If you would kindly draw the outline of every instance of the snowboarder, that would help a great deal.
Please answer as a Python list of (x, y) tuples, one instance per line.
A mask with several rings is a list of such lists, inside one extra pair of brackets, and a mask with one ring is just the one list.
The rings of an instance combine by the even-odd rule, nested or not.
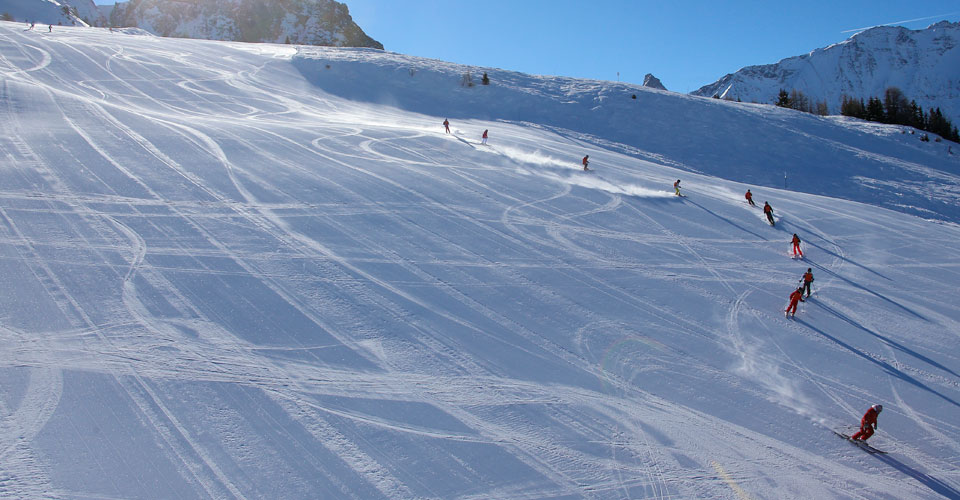
[(774, 220), (772, 208), (766, 200), (763, 209), (764, 214), (767, 216), (768, 221), (771, 226), (775, 226), (775, 222)]
[(482, 134), (482, 139), (481, 144), (485, 145), (487, 144), (488, 136), (488, 130), (485, 129)]
[(680, 191), (680, 179), (678, 179), (673, 185), (673, 186), (675, 190), (675, 195), (677, 196), (681, 196)]
[(583, 170), (585, 171), (589, 170), (588, 166), (589, 160), (589, 155), (586, 155), (582, 160)]
[(448, 119), (445, 119), (443, 123), (443, 124), (445, 128), (445, 133), (450, 133), (449, 123)]
[(794, 258), (798, 257), (803, 258), (803, 253), (800, 247), (801, 240), (796, 233), (793, 234), (792, 243), (793, 247), (792, 248), (793, 256)]
[(757, 205), (753, 202), (752, 197), (753, 196), (750, 190), (749, 188), (745, 194), (745, 197), (750, 206), (755, 206)]
[(877, 423), (877, 419), (882, 409), (882, 404), (873, 404), (862, 417), (859, 432), (850, 437), (851, 440), (860, 440), (865, 441), (873, 435), (878, 426)]
[(804, 273), (802, 277), (803, 287), (805, 291), (807, 297), (809, 298), (811, 294), (811, 284), (814, 280), (811, 268), (808, 268), (806, 273)]
[(789, 296), (790, 302), (785, 312), (786, 316), (793, 317), (797, 309), (798, 302), (804, 302), (803, 297), (803, 287), (799, 287)]

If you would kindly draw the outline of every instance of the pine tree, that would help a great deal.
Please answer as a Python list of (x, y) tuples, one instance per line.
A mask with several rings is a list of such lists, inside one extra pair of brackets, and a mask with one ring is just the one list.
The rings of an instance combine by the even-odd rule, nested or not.
[(779, 107), (783, 107), (787, 108), (790, 107), (790, 100), (789, 95), (786, 90), (781, 88), (778, 95), (778, 99), (775, 105)]
[(866, 119), (870, 121), (883, 122), (885, 117), (884, 112), (883, 105), (880, 99), (876, 97), (870, 97), (868, 100), (866, 110)]

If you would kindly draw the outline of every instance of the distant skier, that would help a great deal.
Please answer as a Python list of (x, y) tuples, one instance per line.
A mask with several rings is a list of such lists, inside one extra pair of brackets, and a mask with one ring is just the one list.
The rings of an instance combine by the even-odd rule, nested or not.
[(882, 409), (882, 405), (878, 404), (874, 404), (866, 411), (861, 420), (860, 430), (849, 439), (865, 441), (873, 435), (878, 426), (877, 423), (877, 419)]
[(482, 139), (481, 144), (485, 145), (487, 144), (488, 136), (488, 130), (485, 129), (482, 134)]
[(790, 302), (785, 312), (787, 316), (791, 317), (795, 316), (795, 314), (799, 302), (804, 302), (803, 297), (803, 287), (799, 287), (793, 292), (792, 292), (789, 298)]
[(756, 206), (752, 198), (753, 196), (750, 190), (749, 188), (745, 194), (745, 197), (750, 206)]
[(449, 123), (448, 119), (445, 119), (443, 123), (443, 124), (445, 128), (445, 133), (450, 133)]
[(775, 222), (774, 220), (772, 207), (770, 206), (768, 202), (765, 202), (763, 209), (763, 211), (767, 218), (770, 225), (775, 227)]
[(673, 185), (673, 186), (675, 190), (675, 195), (678, 196), (682, 196), (680, 193), (680, 187), (681, 189), (680, 183), (680, 179), (678, 179)]
[(52, 33), (52, 24), (48, 26), (48, 32)]
[(803, 258), (803, 253), (800, 247), (801, 240), (795, 232), (792, 239), (792, 248), (793, 256)]
[(811, 293), (811, 284), (814, 280), (811, 268), (808, 268), (806, 273), (804, 273), (802, 277), (803, 287), (806, 293), (806, 297), (810, 297)]
[(586, 155), (582, 160), (583, 170), (585, 171), (589, 170), (588, 166), (589, 162), (589, 155)]

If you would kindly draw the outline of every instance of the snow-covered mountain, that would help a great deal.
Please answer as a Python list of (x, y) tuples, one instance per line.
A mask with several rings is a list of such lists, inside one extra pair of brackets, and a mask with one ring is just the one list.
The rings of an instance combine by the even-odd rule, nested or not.
[(0, 15), (3, 15), (13, 21), (24, 22), (33, 22), (38, 24), (79, 26), (100, 25), (106, 21), (93, 0), (0, 0)]
[(901, 27), (885, 26), (872, 28), (854, 35), (846, 41), (772, 64), (745, 67), (691, 93), (700, 96), (715, 96), (747, 102), (775, 103), (779, 90), (799, 90), (815, 101), (826, 100), (830, 113), (838, 114), (843, 95), (866, 99), (872, 96), (883, 98), (885, 88), (898, 86), (909, 99), (915, 100), (924, 110), (938, 106), (953, 123), (960, 123), (960, 24), (942, 21), (922, 30), (912, 30)]
[(353, 21), (345, 4), (329, 0), (133, 0), (99, 8), (92, 0), (0, 0), (0, 12), (10, 20), (24, 22), (30, 21), (42, 24), (139, 28), (159, 36), (234, 41), (261, 42), (348, 47), (369, 47), (382, 49), (383, 45), (371, 38)]
[[(0, 498), (383, 498), (532, 499), (960, 498), (960, 342), (960, 272), (960, 157), (899, 127), (679, 94), (627, 84), (527, 75), (362, 49), (312, 48), (130, 35), (135, 31), (66, 27), (47, 33), (0, 21), (0, 454)], [(872, 444), (890, 453), (873, 456), (834, 435), (853, 430), (873, 402), (884, 406)], [(814, 294), (793, 319), (784, 318), (785, 300), (808, 267), (815, 273)], [(776, 210), (775, 228), (742, 198), (747, 188)], [(461, 86), (465, 72), (490, 75), (490, 85)], [(787, 255), (793, 232), (803, 239), (804, 261)], [(680, 177), (686, 197), (675, 197), (670, 184)], [(578, 166), (589, 153), (592, 172)]]
[(267, 42), (346, 47), (370, 47), (382, 49), (383, 45), (366, 35), (352, 19), (345, 4), (332, 0), (132, 0), (115, 6), (110, 12), (110, 22), (112, 26), (139, 27), (160, 36), (253, 42)]

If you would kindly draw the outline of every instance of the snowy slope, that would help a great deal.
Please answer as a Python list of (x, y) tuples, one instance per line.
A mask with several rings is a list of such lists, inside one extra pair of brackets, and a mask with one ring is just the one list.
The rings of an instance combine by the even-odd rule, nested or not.
[[(366, 50), (295, 51), (283, 46), (128, 36), (97, 29), (64, 28), (51, 34), (24, 31), (20, 23), (0, 23), (0, 347), (0, 498), (959, 498), (960, 315), (956, 160), (934, 146), (917, 143), (894, 129), (599, 82), (498, 73), (489, 87), (458, 87), (463, 67)], [(757, 153), (789, 158), (799, 149), (835, 166), (803, 165), (818, 175), (803, 191), (755, 183), (750, 161)], [(889, 455), (869, 455), (832, 435), (831, 429), (850, 430), (875, 401), (886, 405), (873, 443)], [(781, 315), (786, 296), (807, 266), (816, 274), (815, 295), (791, 321)], [(741, 199), (747, 186), (780, 217), (775, 229)], [(805, 240), (807, 260), (794, 262), (785, 253), (795, 231)], [(633, 110), (620, 110), (621, 91), (638, 94)], [(688, 197), (674, 198), (668, 186), (681, 177)], [(576, 167), (584, 153), (593, 159), (593, 173)], [(489, 147), (477, 144), (484, 128), (492, 133)], [(454, 134), (443, 134), (442, 118), (450, 117)]]
[(856, 98), (883, 97), (886, 88), (899, 87), (908, 98), (916, 101), (925, 111), (938, 106), (953, 123), (960, 123), (960, 24), (941, 21), (921, 31), (893, 26), (876, 27), (856, 34), (846, 41), (802, 55), (785, 59), (773, 64), (746, 67), (692, 93), (696, 95), (709, 97), (714, 95), (747, 102), (775, 103), (780, 89), (800, 90), (814, 101), (826, 100), (831, 113), (838, 114), (843, 95)]
[[(477, 118), (535, 125), (550, 130), (558, 128), (571, 139), (610, 143), (609, 147), (635, 157), (751, 184), (795, 190), (819, 195), (866, 202), (908, 213), (960, 222), (960, 206), (956, 203), (960, 190), (960, 147), (953, 148), (946, 143), (924, 142), (910, 128), (864, 122), (843, 117), (821, 117), (781, 108), (674, 94), (628, 84), (529, 75), (490, 68), (471, 67), (367, 49), (344, 50), (306, 46), (294, 59), (294, 64), (309, 81), (340, 97), (455, 119)], [(484, 71), (489, 75), (490, 85), (459, 86), (465, 72), (478, 84)]]

